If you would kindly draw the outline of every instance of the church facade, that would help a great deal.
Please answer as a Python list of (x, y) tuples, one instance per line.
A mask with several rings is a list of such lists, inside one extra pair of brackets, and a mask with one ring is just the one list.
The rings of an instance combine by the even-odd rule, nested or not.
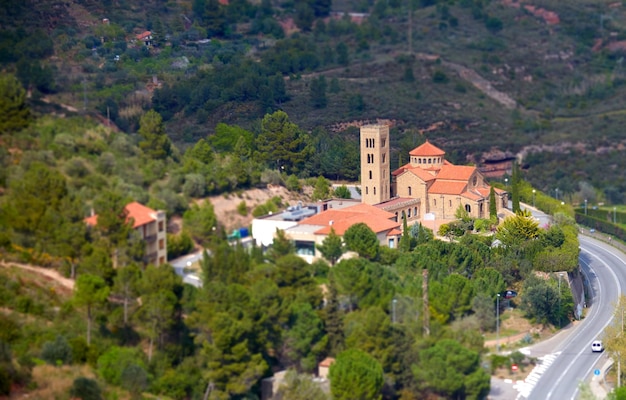
[[(390, 171), (389, 125), (365, 125), (360, 130), (361, 183), (362, 202), (395, 214), (399, 223), (403, 212), (409, 222), (429, 220), (437, 220), (444, 224), (447, 220), (454, 220), (457, 210), (461, 207), (473, 218), (489, 218), (489, 208), (490, 186), (477, 168), (472, 166), (461, 166), (453, 165), (445, 159), (445, 152), (427, 141), (409, 152), (409, 162), (394, 171)], [(505, 208), (508, 202), (508, 195), (505, 190), (494, 188), (497, 212)]]

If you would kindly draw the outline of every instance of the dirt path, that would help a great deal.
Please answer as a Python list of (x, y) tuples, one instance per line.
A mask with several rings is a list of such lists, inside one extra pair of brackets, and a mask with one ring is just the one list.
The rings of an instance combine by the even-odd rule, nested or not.
[(74, 286), (74, 281), (68, 278), (64, 277), (56, 271), (51, 269), (36, 266), (32, 265), (12, 262), (5, 262), (3, 259), (0, 263), (0, 266), (6, 268), (15, 267), (30, 271), (49, 277), (68, 289), (73, 290)]

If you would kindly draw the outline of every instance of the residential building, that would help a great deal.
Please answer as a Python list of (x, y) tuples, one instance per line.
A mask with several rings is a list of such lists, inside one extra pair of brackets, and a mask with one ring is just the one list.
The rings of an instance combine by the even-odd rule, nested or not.
[[(163, 211), (156, 211), (137, 202), (133, 202), (125, 205), (126, 217), (127, 221), (132, 221), (134, 230), (138, 232), (145, 243), (145, 250), (144, 261), (149, 264), (160, 265), (167, 263), (166, 220), (166, 213)], [(93, 226), (97, 225), (97, 213), (85, 219), (87, 224)]]

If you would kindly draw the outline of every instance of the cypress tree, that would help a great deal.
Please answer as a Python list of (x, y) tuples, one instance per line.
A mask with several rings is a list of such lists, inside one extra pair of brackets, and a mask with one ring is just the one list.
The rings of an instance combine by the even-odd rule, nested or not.
[(520, 211), (519, 188), (520, 178), (519, 169), (519, 165), (515, 162), (513, 163), (512, 176), (511, 194), (512, 202), (512, 210), (515, 214)]
[(495, 220), (497, 219), (497, 209), (496, 202), (495, 191), (493, 186), (490, 187), (489, 204), (489, 211), (490, 219)]

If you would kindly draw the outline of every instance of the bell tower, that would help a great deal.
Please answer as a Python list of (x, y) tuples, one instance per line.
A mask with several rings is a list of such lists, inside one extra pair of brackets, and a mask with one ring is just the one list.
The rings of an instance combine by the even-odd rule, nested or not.
[(389, 125), (366, 125), (361, 127), (360, 132), (361, 182), (361, 189), (362, 203), (373, 205), (389, 200), (390, 196), (389, 139)]

